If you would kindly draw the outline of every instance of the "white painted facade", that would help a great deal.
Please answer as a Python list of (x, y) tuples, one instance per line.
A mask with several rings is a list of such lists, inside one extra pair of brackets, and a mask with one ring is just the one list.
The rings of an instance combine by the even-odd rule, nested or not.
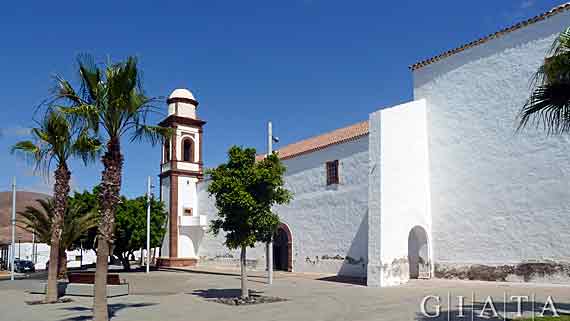
[[(320, 272), (362, 277), (366, 276), (367, 250), (367, 223), (368, 177), (366, 168), (368, 167), (368, 137), (363, 137), (356, 140), (283, 161), (287, 171), (285, 177), (286, 186), (294, 195), (293, 201), (285, 206), (280, 206), (275, 209), (283, 223), (288, 226), (292, 234), (292, 270), (298, 272)], [(209, 263), (208, 258), (221, 258), (215, 264), (226, 263), (237, 264), (239, 257), (239, 251), (229, 251), (223, 245), (223, 237), (213, 238), (208, 234), (199, 253), (205, 263)], [(325, 162), (330, 160), (339, 160), (340, 184), (326, 186)], [(248, 249), (248, 259), (252, 260), (251, 266), (261, 269), (265, 269), (265, 245), (261, 244), (254, 249)], [(215, 215), (214, 199), (209, 198), (204, 185), (199, 194), (199, 203), (209, 216)]]
[[(552, 275), (536, 274), (522, 275), (517, 266), (531, 262), (570, 267), (570, 142), (567, 136), (547, 137), (543, 131), (530, 129), (516, 134), (516, 115), (529, 96), (529, 81), (543, 60), (556, 35), (567, 26), (570, 11), (566, 10), (542, 20), (492, 38), (485, 42), (414, 69), (414, 101), (376, 111), (369, 116), (368, 134), (284, 159), (286, 187), (295, 194), (291, 204), (274, 208), (291, 234), (291, 270), (298, 272), (319, 272), (366, 278), (368, 286), (392, 286), (404, 283), (411, 277), (428, 278), (441, 275), (441, 269), (503, 266), (502, 280), (568, 282), (570, 276), (558, 270)], [(179, 254), (200, 258), (198, 264), (238, 264), (239, 254), (223, 246), (223, 235), (215, 238), (202, 230), (197, 238), (178, 238)], [(212, 219), (216, 214), (214, 202), (207, 194), (207, 181), (196, 180), (189, 183), (178, 180), (178, 216), (183, 207), (192, 206), (194, 213)], [(265, 246), (261, 244), (247, 252), (248, 266), (261, 270), (265, 268)], [(327, 185), (325, 163), (334, 160), (339, 160), (340, 184)], [(168, 179), (162, 180), (163, 197), (170, 189)], [(168, 256), (168, 240), (164, 240), (163, 251)]]
[[(369, 216), (368, 247), (369, 251), (368, 284), (375, 286), (388, 286), (397, 285), (407, 281), (409, 277), (408, 254), (408, 238), (412, 229), (417, 226), (423, 229), (430, 240), (431, 230), (431, 219), (429, 199), (429, 184), (426, 112), (426, 100), (420, 100), (390, 108), (382, 109), (370, 115), (370, 163)], [(425, 246), (424, 257), (432, 262), (429, 242)]]
[(556, 36), (569, 25), (570, 13), (565, 11), (549, 18), (449, 57), (442, 62), (428, 65), (414, 72), (414, 98), (427, 101), (430, 162), (434, 257), (438, 265), (463, 265), (484, 264), (489, 265), (516, 264), (521, 262), (553, 260), (557, 262), (570, 260), (570, 141), (568, 136), (547, 137), (542, 130), (527, 129), (516, 134), (516, 117), (529, 95), (529, 81), (543, 61)]

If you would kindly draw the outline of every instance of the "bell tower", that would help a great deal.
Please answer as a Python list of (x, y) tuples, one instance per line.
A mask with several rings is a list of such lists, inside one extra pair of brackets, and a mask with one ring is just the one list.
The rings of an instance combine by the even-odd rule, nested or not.
[(168, 116), (158, 125), (174, 129), (174, 135), (165, 141), (162, 150), (160, 178), (160, 196), (169, 213), (166, 232), (161, 251), (161, 255), (157, 263), (161, 266), (191, 266), (197, 264), (199, 247), (207, 225), (207, 217), (199, 213), (197, 198), (197, 184), (203, 177), (202, 145), (203, 141), (203, 126), (206, 122), (197, 118), (196, 112), (198, 104), (193, 94), (188, 89), (175, 89), (167, 99), (168, 109)]

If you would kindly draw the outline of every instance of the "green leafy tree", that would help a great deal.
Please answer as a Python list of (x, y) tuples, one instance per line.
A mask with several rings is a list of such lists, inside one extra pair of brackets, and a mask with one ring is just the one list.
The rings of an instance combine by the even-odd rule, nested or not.
[[(113, 253), (121, 262), (125, 270), (130, 271), (130, 263), (129, 259), (136, 250), (146, 247), (146, 232), (147, 198), (143, 196), (132, 199), (128, 199), (124, 198), (117, 210), (116, 217), (115, 243), (114, 244)], [(162, 202), (151, 197), (150, 236), (151, 234), (150, 244), (151, 248), (160, 246), (166, 230), (167, 213)]]
[[(92, 191), (75, 192), (69, 199), (69, 205), (79, 207), (84, 212), (94, 212), (98, 219), (99, 214), (98, 203), (98, 197), (100, 190), (98, 185), (93, 188)], [(74, 243), (74, 248), (82, 248), (85, 250), (92, 250), (96, 252), (97, 246), (96, 239), (97, 241), (97, 225), (91, 228), (78, 239)]]
[(241, 287), (242, 297), (248, 297), (246, 265), (246, 247), (254, 247), (256, 242), (268, 240), (275, 232), (279, 223), (279, 216), (271, 210), (274, 204), (286, 204), (291, 200), (292, 196), (290, 192), (284, 188), (284, 178), (285, 168), (275, 153), (260, 161), (255, 160), (256, 150), (252, 148), (244, 148), (233, 146), (228, 153), (228, 162), (208, 171), (211, 181), (208, 190), (209, 194), (215, 196), (215, 205), (218, 211), (218, 218), (211, 221), (210, 231), (217, 236), (222, 230), (225, 234), (225, 245), (231, 249), (241, 249), (240, 261), (241, 271)]
[(570, 27), (561, 33), (554, 42), (548, 57), (544, 61), (535, 75), (531, 95), (522, 109), (519, 116), (519, 130), (529, 124), (546, 130), (548, 134), (560, 134), (570, 132)]
[[(59, 242), (59, 261), (55, 264), (49, 264), (57, 267), (59, 277), (64, 277), (66, 272), (67, 265), (66, 254), (66, 250), (72, 250), (76, 248), (74, 244), (79, 239), (85, 235), (87, 231), (97, 226), (98, 221), (96, 212), (83, 211), (79, 206), (70, 205), (65, 209), (61, 236)], [(18, 223), (19, 226), (36, 235), (38, 242), (51, 245), (51, 240), (52, 230), (55, 226), (54, 222), (55, 216), (54, 201), (51, 197), (50, 199), (37, 199), (38, 206), (27, 206), (24, 211), (19, 212), (21, 218)]]
[(50, 241), (50, 265), (48, 271), (48, 281), (45, 302), (56, 302), (58, 298), (57, 281), (58, 275), (57, 270), (59, 259), (60, 240), (62, 236), (64, 215), (67, 208), (68, 196), (70, 189), (70, 183), (71, 173), (68, 166), (68, 160), (72, 157), (77, 156), (88, 162), (94, 159), (100, 147), (99, 141), (91, 137), (86, 130), (80, 130), (66, 119), (61, 113), (50, 108), (40, 121), (37, 126), (31, 130), (33, 140), (22, 141), (13, 146), (12, 152), (19, 152), (26, 156), (36, 165), (36, 169), (46, 173), (55, 165), (54, 177), (55, 181), (54, 187), (53, 216)]
[[(146, 247), (146, 224), (147, 202), (146, 195), (132, 199), (122, 197), (116, 212), (115, 229), (115, 240), (112, 254), (122, 263), (125, 270), (130, 270), (130, 266), (129, 257), (137, 250)], [(166, 230), (167, 212), (163, 203), (156, 199), (151, 197), (151, 247), (157, 247), (161, 245)], [(80, 207), (85, 211), (98, 212), (98, 203), (97, 196), (99, 192), (99, 186), (96, 186), (92, 192), (86, 191), (80, 193), (76, 192), (70, 199), (70, 205)], [(97, 228), (92, 228), (87, 231), (82, 238), (75, 242), (75, 246), (80, 246), (79, 240), (85, 249), (96, 249), (96, 240)]]
[(145, 140), (155, 144), (172, 135), (172, 130), (163, 127), (147, 125), (147, 118), (151, 112), (156, 111), (154, 104), (159, 101), (155, 98), (150, 98), (144, 92), (141, 82), (141, 76), (136, 57), (129, 57), (124, 61), (97, 65), (92, 57), (85, 55), (78, 58), (80, 85), (76, 90), (69, 81), (59, 77), (56, 103), (63, 105), (60, 109), (73, 119), (82, 121), (83, 125), (104, 140), (105, 150), (102, 160), (103, 168), (99, 198), (100, 222), (98, 230), (93, 316), (95, 321), (107, 321), (109, 316), (107, 302), (107, 289), (108, 259), (113, 239), (116, 209), (120, 200), (123, 160), (121, 140), (127, 136), (132, 140)]

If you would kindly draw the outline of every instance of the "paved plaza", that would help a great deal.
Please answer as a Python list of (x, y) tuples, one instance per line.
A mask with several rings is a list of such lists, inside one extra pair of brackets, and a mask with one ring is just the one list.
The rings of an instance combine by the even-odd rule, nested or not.
[[(535, 296), (537, 303), (533, 309), (540, 311), (548, 296), (552, 297), (558, 310), (570, 311), (570, 287), (564, 286), (433, 280), (415, 280), (404, 286), (389, 288), (369, 288), (359, 285), (326, 280), (320, 275), (288, 273), (277, 273), (274, 284), (268, 287), (261, 273), (255, 273), (250, 279), (250, 288), (260, 294), (285, 298), (286, 302), (271, 303), (249, 306), (231, 306), (209, 301), (217, 297), (234, 296), (240, 293), (240, 277), (234, 272), (216, 270), (202, 271), (156, 271), (146, 275), (142, 273), (122, 273), (121, 277), (127, 279), (130, 284), (130, 295), (109, 299), (113, 321), (132, 321), (155, 320), (169, 321), (232, 320), (264, 321), (269, 320), (345, 320), (349, 321), (372, 320), (448, 320), (448, 310), (451, 320), (471, 320), (471, 296), (475, 297), (475, 308), (473, 320), (487, 320), (477, 316), (487, 296), (492, 296), (496, 308), (502, 315), (505, 308), (511, 317), (517, 308), (516, 302), (509, 299), (513, 295)], [(11, 281), (0, 281), (0, 321), (76, 321), (89, 320), (92, 298), (82, 297), (73, 297), (73, 302), (51, 305), (28, 305), (24, 301), (37, 300), (42, 296), (29, 294), (26, 290), (41, 280), (33, 279)], [(439, 296), (442, 310), (439, 318), (426, 318), (420, 312), (420, 303), (426, 295)], [(453, 318), (460, 312), (457, 308), (458, 296), (465, 297), (464, 318)], [(428, 312), (434, 313), (434, 298), (428, 303)], [(529, 303), (522, 306), (528, 312), (534, 307)], [(448, 294), (451, 298), (452, 308), (448, 309)]]

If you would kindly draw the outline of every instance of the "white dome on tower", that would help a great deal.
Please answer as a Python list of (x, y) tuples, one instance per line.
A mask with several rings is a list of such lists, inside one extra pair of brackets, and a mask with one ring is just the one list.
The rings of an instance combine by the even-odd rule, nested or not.
[(196, 119), (196, 110), (198, 103), (190, 90), (182, 88), (178, 88), (173, 91), (170, 95), (167, 100), (168, 108), (168, 114), (183, 117)]
[(169, 99), (178, 98), (188, 99), (195, 100), (195, 98), (191, 91), (187, 89), (181, 88), (177, 89), (176, 89), (170, 94)]

